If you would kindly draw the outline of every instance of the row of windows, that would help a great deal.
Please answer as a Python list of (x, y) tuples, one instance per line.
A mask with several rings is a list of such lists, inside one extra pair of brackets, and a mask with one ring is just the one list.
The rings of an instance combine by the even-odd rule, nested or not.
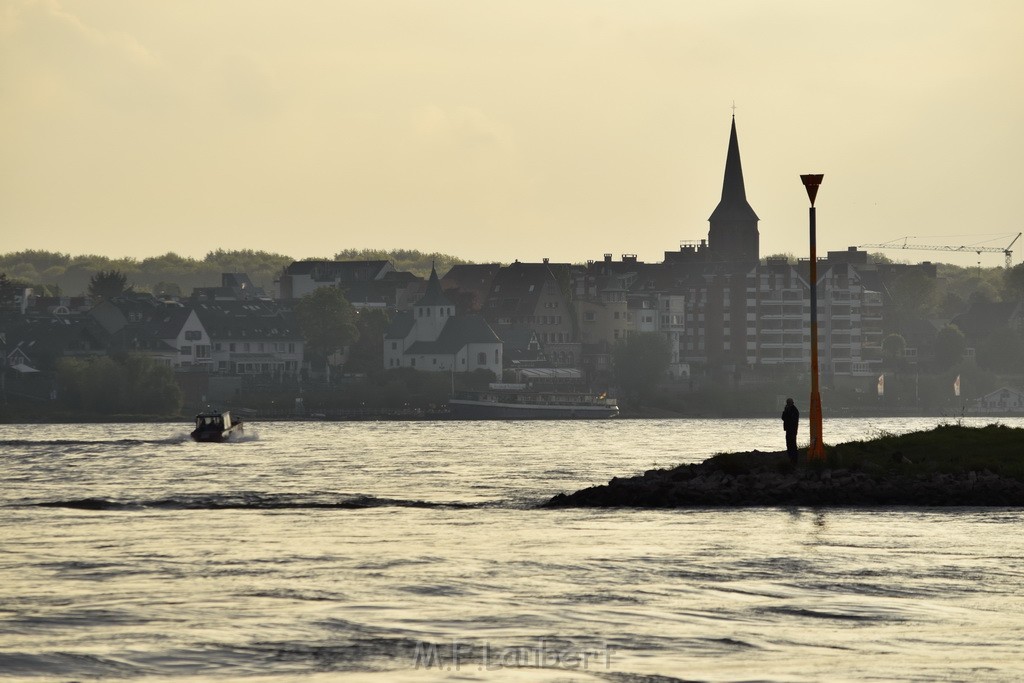
[[(239, 351), (243, 353), (248, 353), (253, 351), (262, 352), (295, 353), (295, 342), (259, 342), (255, 343), (249, 342), (245, 342), (239, 343), (231, 342), (226, 344), (229, 352), (234, 352)], [(214, 350), (220, 352), (224, 350), (224, 344), (220, 342), (216, 342), (213, 346)]]
[[(486, 352), (478, 352), (476, 358), (476, 364), (479, 366), (486, 366), (488, 361), (488, 356)], [(401, 367), (401, 359), (390, 358), (389, 361), (389, 367)], [(494, 364), (501, 364), (500, 349), (494, 349)], [(414, 357), (409, 357), (409, 363), (410, 367), (417, 367), (417, 359)], [(438, 366), (438, 359), (435, 357), (431, 357), (431, 366)], [(466, 360), (464, 357), (460, 362), (464, 367), (466, 364)]]
[(562, 316), (557, 316), (553, 315), (549, 316), (521, 316), (515, 317), (507, 316), (498, 318), (496, 322), (500, 325), (524, 324), (531, 325), (558, 325), (562, 324)]
[(231, 371), (238, 374), (267, 374), (280, 372), (293, 373), (297, 371), (297, 365), (296, 361), (287, 361), (283, 363), (233, 363), (229, 364), (228, 361), (219, 361), (218, 366), (218, 372), (227, 372)]
[(540, 324), (551, 325), (562, 325), (562, 316), (502, 316), (497, 318), (497, 325), (536, 325)]
[[(211, 356), (210, 349), (212, 348), (208, 345), (196, 345), (194, 350), (196, 359), (209, 359)], [(180, 348), (180, 355), (187, 356), (193, 356), (193, 347), (190, 345), (182, 345)]]
[[(454, 309), (451, 307), (440, 307), (438, 314), (439, 317), (450, 317), (454, 315)], [(417, 310), (417, 317), (431, 317), (431, 307), (419, 307)]]
[(550, 360), (559, 366), (567, 365), (568, 366), (573, 366), (575, 358), (573, 351), (556, 351), (550, 354)]
[[(667, 324), (678, 325), (683, 324), (683, 316), (679, 315), (662, 315), (661, 320), (662, 324), (669, 325)], [(583, 316), (584, 322), (596, 322), (596, 313), (593, 311), (584, 311)], [(655, 318), (651, 315), (643, 315), (641, 323), (653, 323)], [(632, 322), (632, 313), (627, 313), (625, 317), (627, 322)], [(614, 312), (613, 319), (621, 319), (620, 312)], [(692, 319), (692, 315), (689, 317)]]

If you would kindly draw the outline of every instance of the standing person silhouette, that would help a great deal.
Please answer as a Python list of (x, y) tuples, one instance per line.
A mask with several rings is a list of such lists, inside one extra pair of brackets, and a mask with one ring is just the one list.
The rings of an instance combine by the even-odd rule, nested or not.
[(791, 462), (795, 465), (798, 461), (798, 452), (796, 442), (800, 414), (792, 398), (787, 398), (785, 407), (781, 416), (785, 433), (787, 452)]

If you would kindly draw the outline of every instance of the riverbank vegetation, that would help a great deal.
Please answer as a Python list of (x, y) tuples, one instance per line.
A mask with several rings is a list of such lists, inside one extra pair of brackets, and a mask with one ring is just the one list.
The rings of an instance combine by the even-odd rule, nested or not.
[(181, 420), (183, 397), (172, 369), (143, 356), (129, 354), (120, 356), (64, 357), (55, 360), (48, 396), (21, 396), (14, 391), (15, 387), (4, 384), (2, 422), (71, 422)]
[(925, 432), (881, 435), (875, 438), (826, 447), (826, 460), (807, 463), (802, 453), (800, 463), (794, 465), (784, 452), (757, 452), (723, 453), (697, 464), (651, 470), (633, 477), (613, 479), (607, 484), (553, 497), (548, 503), (548, 507), (671, 507), (712, 506), (735, 507), (788, 505), (837, 506), (916, 505), (927, 506), (971, 505), (986, 506), (1024, 506), (1024, 429), (995, 424), (979, 428), (950, 423)]

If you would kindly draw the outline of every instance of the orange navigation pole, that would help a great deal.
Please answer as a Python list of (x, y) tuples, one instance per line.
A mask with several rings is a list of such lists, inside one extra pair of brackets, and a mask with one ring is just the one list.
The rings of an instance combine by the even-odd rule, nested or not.
[(809, 211), (810, 288), (811, 324), (811, 380), (810, 413), (810, 443), (808, 451), (808, 461), (825, 460), (823, 437), (822, 412), (819, 388), (817, 302), (816, 212), (814, 204), (817, 192), (823, 178), (823, 174), (800, 175), (811, 204)]

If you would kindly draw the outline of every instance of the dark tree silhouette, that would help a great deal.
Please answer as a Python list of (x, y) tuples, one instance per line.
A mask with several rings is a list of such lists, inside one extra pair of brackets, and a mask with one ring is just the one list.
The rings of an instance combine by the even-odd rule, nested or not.
[(935, 360), (938, 370), (946, 370), (961, 360), (966, 349), (966, 343), (963, 333), (954, 325), (948, 325), (939, 331), (935, 339)]
[(56, 363), (57, 384), (62, 388), (61, 400), (68, 407), (93, 413), (110, 414), (119, 413), (157, 415), (172, 415), (181, 410), (182, 395), (171, 369), (149, 358), (129, 354), (126, 358), (116, 359), (106, 356), (87, 358), (62, 357)]
[(977, 364), (985, 370), (1008, 373), (1020, 371), (1024, 357), (1024, 342), (1019, 333), (1008, 327), (995, 329), (978, 350)]
[(384, 371), (383, 358), (383, 338), (389, 324), (389, 318), (387, 312), (381, 309), (364, 309), (356, 313), (355, 325), (358, 333), (358, 340), (351, 345), (349, 358), (345, 368), (346, 372), (370, 374), (378, 374)]
[(120, 295), (132, 289), (127, 284), (127, 276), (117, 270), (99, 270), (90, 280), (88, 288), (88, 292), (92, 297), (104, 299), (109, 299)]
[(18, 287), (18, 283), (11, 281), (5, 273), (0, 273), (0, 310), (12, 310), (15, 306), (15, 298)]
[(906, 342), (903, 336), (895, 333), (887, 336), (883, 339), (881, 344), (884, 362), (888, 368), (896, 368), (900, 366), (906, 349)]
[(1014, 266), (1004, 273), (1004, 286), (1009, 298), (1018, 300), (1024, 298), (1024, 262)]
[(321, 287), (301, 298), (295, 307), (296, 319), (307, 344), (307, 351), (322, 360), (355, 341), (359, 334), (355, 324), (355, 312), (352, 306), (338, 289), (331, 287)]

